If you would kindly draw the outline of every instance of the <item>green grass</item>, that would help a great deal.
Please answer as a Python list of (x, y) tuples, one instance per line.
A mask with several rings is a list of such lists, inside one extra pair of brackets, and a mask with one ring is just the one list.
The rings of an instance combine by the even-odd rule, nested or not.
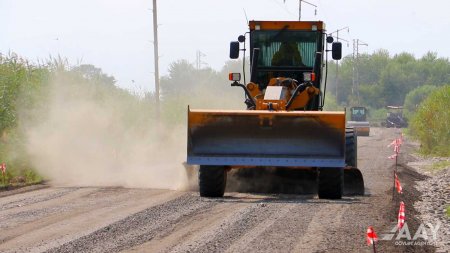
[(436, 162), (431, 165), (427, 166), (427, 170), (434, 172), (437, 172), (449, 167), (450, 167), (450, 161), (444, 160), (445, 161), (440, 161)]
[(33, 184), (40, 183), (44, 180), (43, 179), (36, 171), (29, 169), (28, 169), (24, 172), (25, 180), (26, 184)]
[(0, 173), (0, 188), (2, 187), (13, 186), (23, 186), (27, 185), (38, 184), (42, 182), (43, 180), (42, 176), (38, 174), (35, 170), (30, 169), (26, 169), (24, 170), (9, 170), (5, 175), (5, 179)]
[(449, 219), (450, 217), (450, 204), (448, 207), (447, 205), (446, 214)]

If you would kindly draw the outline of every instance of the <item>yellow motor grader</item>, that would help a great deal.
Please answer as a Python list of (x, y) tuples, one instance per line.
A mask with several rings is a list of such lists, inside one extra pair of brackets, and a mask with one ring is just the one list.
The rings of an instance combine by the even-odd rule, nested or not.
[[(337, 112), (322, 112), (325, 100), (326, 79), (328, 52), (331, 51), (333, 60), (341, 60), (342, 48), (341, 42), (333, 42), (333, 37), (327, 35), (324, 23), (320, 21), (249, 21), (249, 32), (230, 43), (230, 58), (237, 59), (242, 50), (245, 56), (247, 34), (249, 38), (251, 74), (250, 82), (241, 83), (241, 73), (230, 73), (231, 86), (242, 88), (245, 93), (246, 110), (198, 110), (188, 109), (188, 127), (187, 164), (199, 165), (199, 185), (200, 195), (204, 197), (223, 197), (227, 179), (227, 172), (233, 169), (250, 169), (279, 168), (297, 170), (317, 170), (319, 198), (340, 199), (344, 192), (351, 194), (364, 194), (364, 184), (362, 174), (357, 168), (357, 139), (353, 129), (346, 129), (345, 110)], [(332, 45), (329, 51), (328, 44)]]

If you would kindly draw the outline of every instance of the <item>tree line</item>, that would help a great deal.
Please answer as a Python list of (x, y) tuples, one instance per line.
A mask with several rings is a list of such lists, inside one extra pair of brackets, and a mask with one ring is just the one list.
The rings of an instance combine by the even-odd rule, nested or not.
[[(335, 96), (337, 88), (337, 95), (336, 99), (338, 104), (349, 105), (361, 105), (377, 109), (382, 108), (389, 105), (400, 106), (404, 104), (407, 94), (413, 90), (428, 85), (439, 87), (450, 83), (450, 62), (448, 58), (439, 58), (436, 53), (430, 52), (419, 58), (414, 57), (414, 55), (406, 52), (398, 54), (392, 55), (386, 50), (379, 50), (371, 54), (363, 54), (355, 59), (350, 55), (342, 59), (339, 65), (337, 76), (335, 62), (331, 62), (329, 69), (330, 84), (329, 91)], [(354, 87), (355, 78), (358, 85), (358, 87)]]

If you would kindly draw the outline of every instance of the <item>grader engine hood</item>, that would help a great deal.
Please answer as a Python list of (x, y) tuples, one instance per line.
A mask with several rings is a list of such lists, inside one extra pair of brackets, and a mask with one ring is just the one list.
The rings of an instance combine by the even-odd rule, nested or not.
[(345, 167), (345, 112), (297, 111), (268, 111), (256, 110), (236, 111), (188, 110), (188, 135), (187, 160), (188, 164), (211, 165), (246, 166), (279, 166), (302, 167)]

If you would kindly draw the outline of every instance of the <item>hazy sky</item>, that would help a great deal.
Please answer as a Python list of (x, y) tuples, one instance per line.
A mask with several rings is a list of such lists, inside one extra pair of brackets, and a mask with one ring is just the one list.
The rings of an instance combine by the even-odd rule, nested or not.
[[(130, 89), (145, 90), (154, 89), (153, 61), (152, 0), (0, 0), (0, 53), (5, 54), (12, 51), (31, 60), (46, 59), (50, 55), (60, 55), (68, 58), (73, 65), (79, 62), (95, 65), (107, 73), (116, 77), (119, 86)], [(387, 49), (393, 54), (405, 51), (420, 57), (428, 51), (437, 52), (439, 57), (450, 57), (450, 17), (448, 13), (450, 9), (450, 1), (446, 0), (307, 0), (318, 6), (316, 15), (313, 7), (303, 3), (302, 20), (325, 20), (328, 32), (348, 26), (351, 32), (341, 31), (339, 35), (348, 40), (360, 39), (370, 45), (366, 47), (361, 47), (361, 51), (370, 53), (381, 48)], [(298, 0), (255, 0), (190, 0), (158, 0), (160, 63), (161, 75), (167, 74), (169, 64), (180, 59), (186, 59), (194, 63), (197, 50), (201, 50), (206, 56), (202, 59), (210, 67), (219, 70), (228, 58), (229, 42), (237, 39), (238, 35), (247, 31), (245, 11), (249, 20), (298, 20)], [(344, 43), (344, 54), (349, 54), (353, 51), (351, 42), (348, 49)]]

